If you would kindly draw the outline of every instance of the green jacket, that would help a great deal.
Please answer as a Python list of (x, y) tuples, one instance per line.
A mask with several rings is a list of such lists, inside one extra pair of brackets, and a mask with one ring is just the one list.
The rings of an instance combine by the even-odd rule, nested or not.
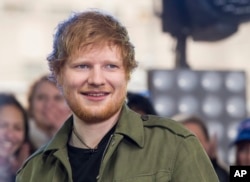
[[(99, 182), (218, 182), (218, 179), (208, 157), (195, 136), (178, 123), (168, 119), (155, 116), (140, 115), (132, 111), (124, 106), (115, 131), (111, 138), (107, 147), (104, 153), (97, 180)], [(72, 182), (72, 174), (67, 152), (67, 143), (72, 130), (72, 125), (73, 121), (71, 116), (65, 123), (52, 140), (45, 146), (41, 148), (31, 156), (29, 158), (18, 172), (16, 182), (35, 182), (39, 181), (48, 182)]]

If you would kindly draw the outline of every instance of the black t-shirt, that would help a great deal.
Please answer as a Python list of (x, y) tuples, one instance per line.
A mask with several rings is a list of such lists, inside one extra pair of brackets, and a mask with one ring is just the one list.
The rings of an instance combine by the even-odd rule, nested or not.
[(71, 165), (73, 177), (73, 181), (76, 182), (97, 182), (96, 178), (98, 174), (100, 166), (101, 161), (103, 156), (103, 153), (109, 140), (109, 139), (114, 131), (114, 126), (104, 137), (98, 145), (98, 149), (84, 149), (75, 147), (68, 145), (68, 150), (69, 160)]

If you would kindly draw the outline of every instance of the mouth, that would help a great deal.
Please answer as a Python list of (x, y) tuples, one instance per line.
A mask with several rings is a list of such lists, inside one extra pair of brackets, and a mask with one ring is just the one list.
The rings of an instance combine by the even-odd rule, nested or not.
[(97, 100), (99, 101), (104, 99), (111, 93), (107, 92), (95, 92), (89, 91), (91, 92), (82, 92), (81, 94), (83, 95), (90, 100), (94, 100), (97, 101)]
[(108, 95), (108, 93), (106, 92), (87, 92), (83, 93), (83, 95), (97, 97), (99, 97)]
[(1, 143), (0, 141), (0, 144), (1, 148), (0, 146), (1, 150), (0, 155), (8, 154), (10, 151), (13, 145), (13, 143), (11, 142), (6, 141), (2, 141)]

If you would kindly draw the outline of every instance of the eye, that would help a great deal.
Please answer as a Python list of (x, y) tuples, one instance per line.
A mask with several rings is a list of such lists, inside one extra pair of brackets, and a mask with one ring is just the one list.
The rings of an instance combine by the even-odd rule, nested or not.
[(40, 95), (36, 95), (34, 98), (38, 101), (44, 101), (48, 100), (48, 96), (47, 96), (44, 94), (38, 94)]
[(75, 67), (75, 68), (80, 69), (87, 69), (91, 66), (85, 64), (81, 64), (76, 66)]
[(54, 100), (58, 102), (64, 102), (64, 97), (61, 95), (56, 95), (55, 97), (54, 95)]
[(43, 93), (40, 93), (34, 96), (34, 101), (39, 102), (45, 102), (49, 99), (47, 94)]
[(106, 65), (106, 68), (109, 69), (114, 70), (112, 69), (117, 69), (119, 67), (117, 65), (113, 64), (110, 64)]
[(14, 125), (14, 130), (17, 131), (23, 131), (24, 129), (24, 127), (17, 125), (15, 127)]

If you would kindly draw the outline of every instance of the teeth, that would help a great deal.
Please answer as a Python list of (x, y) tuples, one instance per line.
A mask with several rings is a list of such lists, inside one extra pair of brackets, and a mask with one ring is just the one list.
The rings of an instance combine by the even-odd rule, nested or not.
[(0, 143), (0, 145), (2, 146), (1, 149), (3, 153), (4, 151), (6, 151), (4, 152), (9, 151), (13, 144), (12, 143), (7, 141), (4, 141)]
[(91, 93), (87, 95), (92, 96), (98, 97), (99, 96), (104, 96), (104, 93)]
[(13, 144), (10, 142), (6, 141), (2, 141), (1, 143), (0, 141), (0, 147), (1, 145), (0, 149), (1, 147), (0, 156), (2, 156), (7, 155), (10, 151), (12, 147)]
[(0, 144), (5, 148), (10, 148), (12, 145), (12, 143), (7, 141), (3, 142)]

